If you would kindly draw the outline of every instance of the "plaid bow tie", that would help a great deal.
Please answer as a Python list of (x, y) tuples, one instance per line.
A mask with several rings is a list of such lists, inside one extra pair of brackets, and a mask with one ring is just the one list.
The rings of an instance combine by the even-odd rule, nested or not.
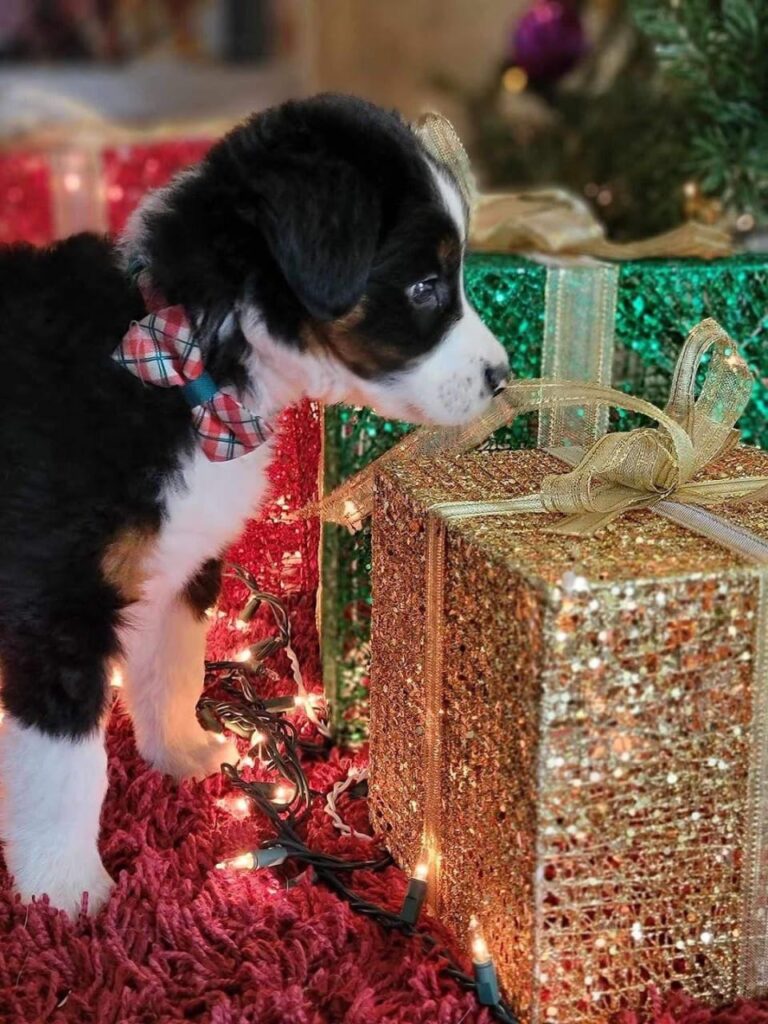
[[(189, 323), (181, 305), (155, 309), (140, 321), (134, 321), (112, 356), (115, 360), (145, 383), (163, 387), (179, 387), (192, 410), (193, 426), (205, 455), (212, 461), (228, 461), (252, 451), (268, 439), (273, 430), (262, 418), (246, 410), (228, 388), (219, 388), (204, 367), (200, 346), (193, 338)], [(140, 280), (139, 284), (150, 309), (158, 301), (144, 286), (145, 282)]]

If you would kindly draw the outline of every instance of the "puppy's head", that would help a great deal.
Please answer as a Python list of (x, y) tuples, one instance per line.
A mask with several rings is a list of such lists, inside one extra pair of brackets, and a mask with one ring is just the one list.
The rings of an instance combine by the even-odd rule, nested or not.
[(461, 281), (468, 212), (452, 173), (429, 154), (409, 127), (396, 115), (350, 97), (322, 96), (287, 104), (254, 117), (217, 144), (200, 167), (145, 204), (128, 231), (128, 249), (148, 263), (153, 280), (170, 301), (186, 305), (203, 338), (211, 369), (240, 382), (259, 376), (261, 387), (287, 401), (303, 393), (323, 401), (370, 405), (383, 415), (419, 422), (459, 425), (481, 413), (508, 372), (507, 355), (467, 302)]

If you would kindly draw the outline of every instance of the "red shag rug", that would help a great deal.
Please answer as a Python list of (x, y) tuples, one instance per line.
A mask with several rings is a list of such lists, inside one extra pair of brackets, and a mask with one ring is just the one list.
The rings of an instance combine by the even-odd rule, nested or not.
[[(266, 833), (263, 818), (240, 819), (219, 803), (228, 791), (219, 777), (178, 786), (147, 767), (138, 757), (127, 718), (116, 707), (109, 732), (110, 786), (103, 818), (101, 854), (117, 885), (107, 906), (94, 918), (73, 919), (43, 903), (24, 906), (11, 897), (6, 876), (0, 894), (0, 1022), (11, 1024), (75, 1021), (120, 1024), (190, 1021), (218, 1024), (370, 1024), (381, 1021), (453, 1024), (486, 1024), (489, 1020), (468, 995), (438, 976), (438, 961), (422, 954), (416, 941), (384, 934), (376, 924), (355, 916), (335, 896), (303, 877), (291, 889), (277, 872), (218, 872), (213, 865), (222, 857), (256, 846)], [(368, 842), (340, 838), (318, 800), (307, 826), (311, 844), (357, 859), (369, 856)], [(367, 897), (393, 909), (400, 905), (404, 876), (393, 867), (380, 874), (358, 872), (353, 884)], [(335, 753), (310, 768), (310, 785), (322, 791), (344, 776), (353, 760)], [(340, 806), (349, 823), (361, 830), (367, 827), (366, 801), (341, 798)]]
[[(0, 895), (0, 1020), (6, 1024), (93, 1022), (97, 1024), (157, 1024), (186, 1021), (232, 1024), (490, 1024), (491, 1019), (466, 993), (439, 975), (437, 958), (423, 954), (417, 941), (385, 933), (375, 924), (355, 915), (332, 894), (304, 878), (291, 888), (274, 872), (239, 873), (215, 871), (215, 861), (259, 842), (264, 822), (254, 819), (239, 821), (216, 802), (226, 795), (221, 779), (177, 786), (148, 768), (137, 756), (127, 718), (116, 709), (109, 731), (110, 787), (103, 820), (102, 851), (106, 866), (118, 882), (108, 905), (95, 919), (74, 920), (44, 903), (24, 906), (12, 898), (5, 877)], [(623, 1024), (768, 1024), (768, 1005), (746, 1004), (717, 1012), (704, 1009), (678, 994), (665, 1007), (659, 999), (645, 1015), (627, 1015)], [(353, 885), (368, 898), (394, 909), (400, 905), (405, 882), (403, 874), (393, 867), (378, 875), (359, 871)], [(311, 844), (356, 858), (368, 854), (365, 841), (340, 839), (318, 803), (307, 826)], [(310, 784), (323, 790), (345, 775), (353, 759), (334, 752), (327, 762), (314, 765)], [(340, 805), (346, 820), (360, 831), (367, 828), (366, 802), (342, 797)]]
[[(106, 866), (118, 883), (108, 904), (97, 917), (75, 920), (43, 903), (23, 906), (12, 897), (5, 876), (0, 893), (0, 1020), (6, 1024), (93, 1022), (97, 1024), (145, 1024), (186, 1021), (226, 1024), (490, 1024), (491, 1017), (453, 983), (440, 977), (438, 958), (424, 954), (416, 940), (385, 933), (375, 924), (354, 914), (331, 893), (303, 878), (290, 888), (277, 872), (217, 872), (215, 861), (253, 846), (266, 834), (264, 821), (254, 816), (241, 821), (226, 808), (226, 787), (220, 777), (178, 786), (147, 767), (137, 755), (129, 723), (117, 705), (109, 729), (110, 787), (103, 818), (102, 851)], [(705, 1010), (678, 993), (665, 1005), (656, 998), (645, 1013), (626, 1015), (623, 1024), (768, 1024), (768, 1005), (746, 1004), (719, 1012)], [(309, 844), (356, 859), (369, 855), (368, 842), (339, 837), (318, 799), (308, 822)], [(406, 879), (394, 866), (382, 873), (357, 872), (352, 883), (365, 897), (395, 910), (400, 904)], [(350, 765), (364, 763), (364, 754), (354, 758), (335, 752), (310, 767), (310, 785), (321, 791), (345, 776)], [(367, 831), (366, 801), (345, 796), (339, 802), (343, 816), (356, 830)]]
[[(418, 939), (389, 934), (304, 876), (291, 878), (291, 868), (254, 872), (216, 871), (215, 862), (258, 845), (269, 833), (264, 818), (234, 812), (223, 777), (178, 785), (144, 765), (135, 748), (130, 725), (118, 702), (113, 709), (108, 736), (110, 785), (102, 820), (101, 855), (116, 884), (108, 905), (94, 918), (73, 919), (42, 901), (25, 906), (12, 896), (7, 875), (0, 873), (0, 1024), (168, 1024), (181, 1021), (227, 1024), (491, 1024), (491, 1016), (453, 982), (441, 976), (439, 956), (425, 953)], [(278, 556), (282, 526), (276, 513), (274, 520), (250, 529), (232, 552), (232, 558), (252, 568), (274, 563), (276, 570), (262, 585), (281, 589), (289, 604), (295, 647), (309, 685), (319, 690), (319, 665), (312, 593), (316, 584), (317, 533), (311, 530), (281, 538), (286, 552)], [(650, 997), (642, 1014), (625, 1014), (621, 1024), (768, 1024), (768, 1002), (710, 1012), (678, 993), (666, 1000)], [(306, 824), (308, 845), (357, 860), (370, 857), (371, 842), (339, 836), (318, 797)], [(369, 900), (397, 911), (407, 882), (403, 873), (393, 866), (380, 873), (360, 871), (351, 875), (351, 886)], [(244, 589), (230, 583), (221, 600), (224, 618), (214, 621), (209, 646), (214, 658), (241, 648), (245, 639), (228, 625), (244, 598)], [(365, 752), (353, 756), (335, 750), (326, 758), (306, 762), (311, 787), (321, 793), (346, 776), (350, 766), (365, 764)], [(344, 793), (338, 804), (343, 819), (360, 833), (369, 831), (366, 802)], [(286, 659), (277, 659), (268, 692), (294, 692)], [(468, 968), (469, 963), (449, 935), (425, 916), (424, 921)], [(312, 485), (303, 483), (292, 497), (293, 508), (307, 500)], [(271, 627), (267, 616), (251, 625), (254, 638)], [(284, 581), (297, 565), (300, 571), (287, 589)]]

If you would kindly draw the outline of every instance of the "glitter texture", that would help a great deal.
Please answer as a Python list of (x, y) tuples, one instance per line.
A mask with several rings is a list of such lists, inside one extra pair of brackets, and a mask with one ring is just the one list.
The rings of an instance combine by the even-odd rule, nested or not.
[[(760, 573), (736, 555), (648, 510), (625, 515), (596, 537), (581, 540), (545, 532), (551, 515), (518, 515), (449, 522), (446, 528), (439, 796), (439, 873), (432, 904), (460, 936), (474, 913), (479, 917), (507, 994), (527, 1024), (594, 1024), (638, 1003), (647, 984), (683, 983), (690, 993), (714, 1002), (737, 995), (747, 867), (750, 765), (753, 759), (753, 674)], [(542, 452), (486, 453), (386, 470), (378, 480), (374, 526), (374, 619), (371, 709), (372, 814), (398, 862), (410, 869), (420, 852), (424, 825), (426, 509), (435, 502), (517, 496), (536, 492), (545, 473), (564, 471), (563, 464)], [(765, 475), (768, 453), (739, 447), (706, 472), (708, 476)], [(768, 538), (768, 504), (728, 504), (717, 509), (722, 516)]]
[[(630, 261), (619, 265), (614, 385), (621, 390), (664, 406), (676, 358), (689, 328), (705, 316), (714, 316), (737, 341), (757, 378), (755, 395), (740, 426), (745, 441), (768, 448), (768, 256), (744, 255), (710, 262), (690, 259)], [(357, 743), (367, 735), (367, 714), (371, 593), (370, 586), (370, 530), (352, 536), (336, 525), (324, 527), (323, 554), (323, 623), (324, 675), (340, 738)], [(514, 377), (539, 376), (544, 328), (546, 267), (517, 256), (490, 254), (470, 254), (465, 275), (468, 296), (485, 321), (508, 349)], [(381, 419), (368, 411), (340, 407), (325, 411), (325, 486), (327, 492), (390, 447), (408, 428), (403, 424)], [(535, 418), (526, 416), (492, 438), (489, 448), (531, 448), (535, 443)], [(611, 410), (611, 429), (628, 430), (640, 424), (638, 416), (619, 410)]]

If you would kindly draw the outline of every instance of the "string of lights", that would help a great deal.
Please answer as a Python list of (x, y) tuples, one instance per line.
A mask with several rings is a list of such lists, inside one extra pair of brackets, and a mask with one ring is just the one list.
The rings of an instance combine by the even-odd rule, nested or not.
[[(361, 897), (342, 877), (358, 870), (380, 871), (393, 863), (387, 853), (364, 860), (348, 860), (308, 848), (299, 833), (314, 797), (328, 797), (311, 789), (300, 756), (320, 756), (328, 749), (328, 730), (319, 713), (324, 705), (323, 699), (307, 692), (292, 648), (289, 617), (282, 601), (259, 590), (253, 577), (241, 567), (232, 567), (230, 574), (245, 584), (250, 594), (235, 626), (243, 630), (263, 604), (270, 609), (278, 632), (247, 647), (232, 659), (206, 663), (206, 690), (196, 706), (202, 727), (221, 735), (225, 729), (248, 741), (248, 752), (235, 764), (222, 764), (222, 772), (240, 796), (236, 798), (239, 810), (246, 810), (250, 803), (269, 820), (275, 835), (260, 846), (217, 863), (218, 870), (254, 870), (276, 867), (288, 859), (304, 864), (311, 880), (324, 885), (346, 902), (353, 912), (369, 918), (385, 929), (420, 941), (425, 951), (443, 961), (442, 973), (476, 996), (500, 1024), (518, 1024), (518, 1018), (501, 997), (492, 960), (476, 917), (470, 923), (473, 975), (467, 974), (444, 947), (418, 923), (427, 892), (430, 853), (425, 848), (411, 877), (400, 913), (393, 913)], [(288, 654), (297, 688), (295, 697), (261, 698), (255, 688), (265, 672), (265, 660), (282, 649)], [(323, 737), (322, 743), (302, 741), (297, 726), (286, 716), (301, 708)], [(256, 768), (270, 779), (246, 777)]]

